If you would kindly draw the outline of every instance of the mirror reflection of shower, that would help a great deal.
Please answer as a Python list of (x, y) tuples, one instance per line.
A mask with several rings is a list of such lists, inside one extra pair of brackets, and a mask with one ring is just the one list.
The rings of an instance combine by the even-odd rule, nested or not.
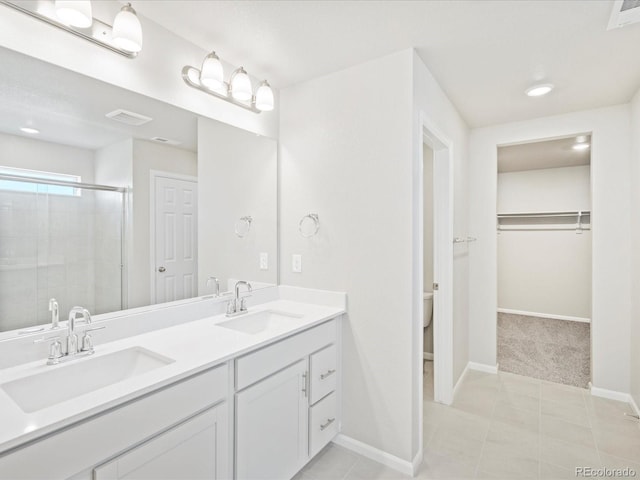
[(50, 299), (56, 299), (60, 312), (67, 312), (77, 303), (98, 314), (123, 309), (125, 301), (123, 287), (123, 240), (125, 199), (125, 189), (82, 183), (80, 177), (53, 172), (45, 172), (6, 167), (0, 167), (0, 304), (6, 307), (0, 316), (0, 331), (19, 329), (48, 323), (51, 315), (49, 308)]
[(434, 273), (434, 224), (433, 220), (434, 212), (433, 167), (434, 155), (433, 150), (424, 143), (423, 148), (423, 254), (423, 279), (424, 291), (423, 336), (424, 377), (423, 381), (424, 389), (424, 399), (429, 401), (433, 399), (433, 326), (433, 295)]

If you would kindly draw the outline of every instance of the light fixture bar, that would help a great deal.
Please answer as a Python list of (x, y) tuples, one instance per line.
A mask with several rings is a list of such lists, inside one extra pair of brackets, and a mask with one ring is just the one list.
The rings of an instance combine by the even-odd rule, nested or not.
[(112, 26), (99, 20), (94, 17), (92, 25), (86, 29), (78, 28), (59, 22), (56, 18), (54, 2), (51, 0), (27, 1), (13, 2), (5, 0), (0, 0), (1, 4), (13, 9), (86, 40), (94, 44), (131, 59), (137, 57), (137, 52), (132, 52), (122, 49), (111, 43), (112, 35)]
[(251, 99), (251, 103), (247, 103), (234, 99), (230, 92), (229, 84), (227, 82), (223, 82), (225, 93), (210, 89), (200, 83), (200, 69), (188, 65), (183, 67), (182, 72), (182, 77), (186, 84), (193, 88), (197, 89), (203, 92), (216, 97), (253, 112), (258, 114), (262, 111), (255, 107), (255, 96)]

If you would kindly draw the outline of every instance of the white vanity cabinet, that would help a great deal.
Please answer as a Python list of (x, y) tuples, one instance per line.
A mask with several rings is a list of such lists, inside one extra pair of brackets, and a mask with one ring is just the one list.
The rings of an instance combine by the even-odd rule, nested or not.
[(307, 413), (308, 405), (305, 390), (307, 370), (307, 361), (301, 360), (296, 363), (260, 382), (244, 390), (236, 395), (237, 422), (236, 427), (236, 479), (290, 479), (306, 463)]
[[(167, 479), (202, 478), (222, 479), (231, 477), (228, 450), (229, 445), (227, 420), (228, 368), (225, 364), (190, 377), (73, 425), (19, 448), (0, 457), (0, 479), (45, 479), (49, 480), (74, 478), (74, 480), (136, 478), (163, 478)], [(214, 472), (213, 476), (199, 476)]]
[(284, 480), (292, 478), (317, 452), (338, 433), (337, 370), (337, 320), (335, 319), (236, 359), (235, 430), (235, 466), (236, 480), (279, 479)]
[(225, 458), (227, 458), (227, 439), (220, 434), (227, 431), (227, 405), (223, 404), (207, 410), (136, 447), (131, 449), (112, 460), (93, 469), (93, 480), (185, 480), (219, 480), (228, 478)]

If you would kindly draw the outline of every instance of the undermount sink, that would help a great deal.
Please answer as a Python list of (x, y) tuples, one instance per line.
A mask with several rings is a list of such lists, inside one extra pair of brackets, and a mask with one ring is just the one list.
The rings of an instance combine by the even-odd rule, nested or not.
[(51, 366), (49, 371), (28, 376), (0, 385), (0, 389), (4, 391), (25, 413), (30, 413), (122, 381), (175, 362), (174, 360), (141, 347), (133, 347), (102, 356), (81, 359), (59, 366)]
[(294, 328), (299, 325), (299, 321), (302, 317), (302, 315), (270, 310), (253, 313), (249, 313), (215, 324), (217, 326), (238, 331), (249, 334), (257, 334), (270, 329)]

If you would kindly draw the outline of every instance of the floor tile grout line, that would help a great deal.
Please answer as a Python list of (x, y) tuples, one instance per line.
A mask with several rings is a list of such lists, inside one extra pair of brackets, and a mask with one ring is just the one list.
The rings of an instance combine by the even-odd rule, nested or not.
[(541, 479), (542, 475), (542, 460), (541, 456), (542, 450), (542, 444), (541, 446), (542, 440), (542, 385), (540, 382), (539, 387), (539, 399), (538, 422), (538, 478)]
[(357, 464), (363, 460), (360, 458), (358, 458), (350, 467), (342, 478), (342, 480), (346, 480)]
[[(497, 399), (494, 403), (489, 419), (489, 425), (483, 439), (482, 445), (480, 449), (480, 453), (478, 457), (474, 471), (474, 478), (477, 478), (480, 470), (480, 465), (488, 436), (490, 431), (493, 419), (493, 415), (497, 406)], [(500, 388), (502, 388), (502, 383), (500, 383)], [(501, 382), (500, 378), (498, 382)]]

